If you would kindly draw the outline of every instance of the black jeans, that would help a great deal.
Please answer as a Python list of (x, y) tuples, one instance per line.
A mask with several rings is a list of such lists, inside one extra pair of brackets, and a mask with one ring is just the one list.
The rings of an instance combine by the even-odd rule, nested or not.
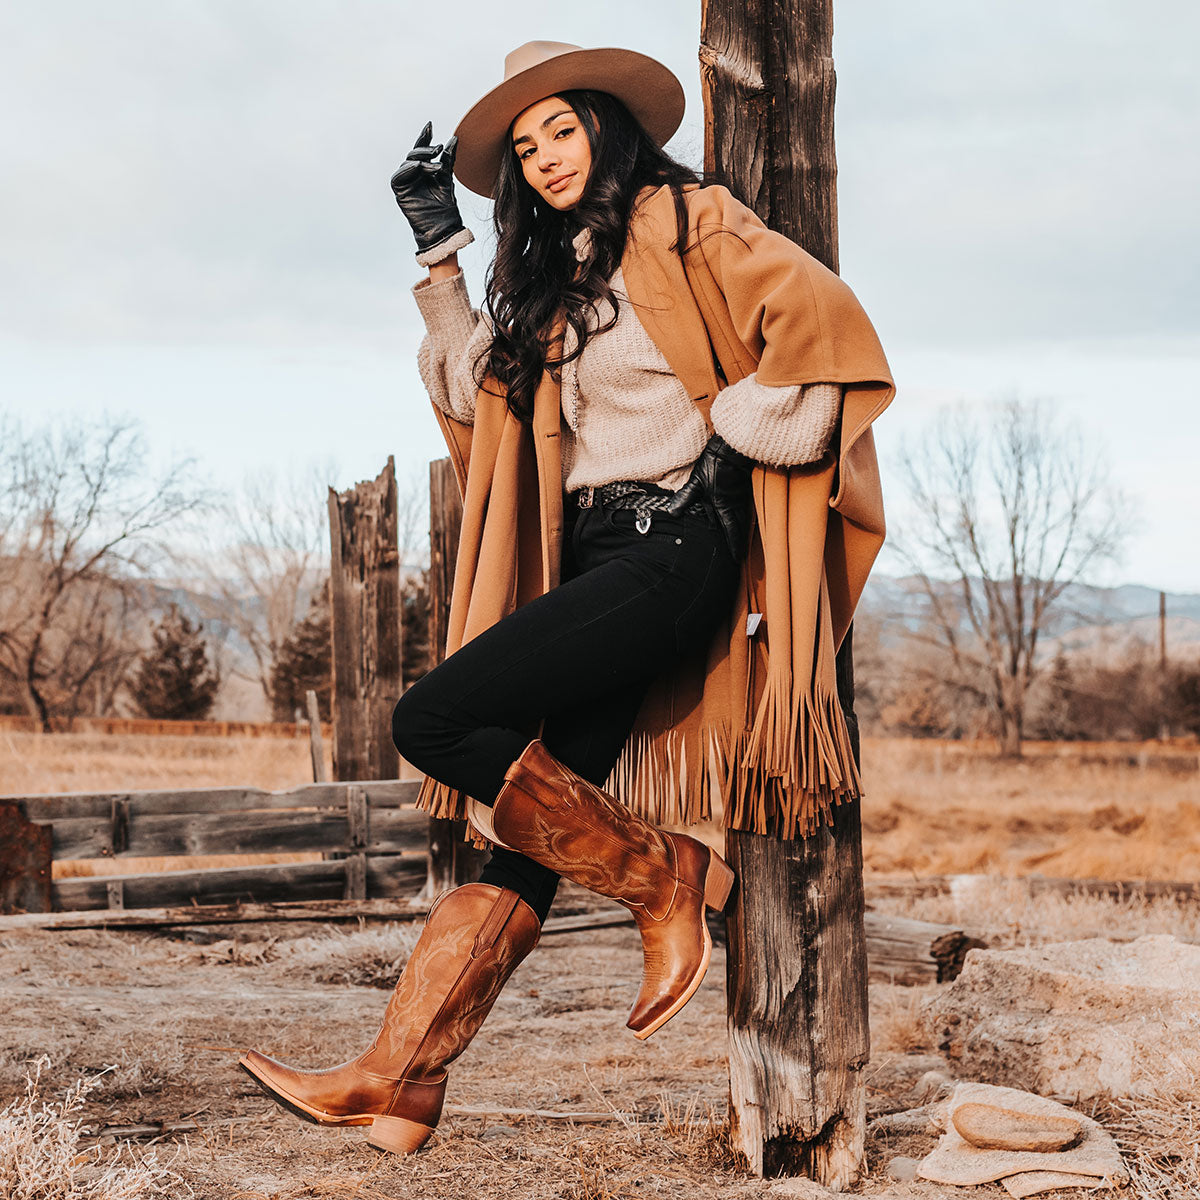
[[(636, 530), (633, 510), (595, 507), (579, 511), (564, 532), (562, 585), (521, 607), (461, 648), (410, 688), (397, 703), (393, 717), (393, 739), (402, 756), (421, 771), (489, 805), (495, 801), (506, 771), (539, 730), (549, 752), (585, 779), (602, 786), (619, 757), (649, 684), (672, 659), (709, 639), (730, 608), (739, 571), (718, 524), (705, 513), (677, 517), (655, 512), (645, 535)], [(497, 847), (480, 881), (515, 888), (543, 920), (552, 902), (559, 876), (516, 852)], [(574, 502), (566, 500), (569, 519)]]

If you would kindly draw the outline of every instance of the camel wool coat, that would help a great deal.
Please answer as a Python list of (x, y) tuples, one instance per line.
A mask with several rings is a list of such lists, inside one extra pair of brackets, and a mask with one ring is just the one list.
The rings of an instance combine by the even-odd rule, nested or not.
[[(833, 661), (886, 532), (871, 424), (894, 396), (891, 374), (874, 329), (848, 286), (789, 239), (770, 230), (723, 186), (685, 187), (689, 232), (682, 260), (676, 249), (675, 205), (667, 186), (639, 194), (621, 264), (629, 300), (646, 330), (706, 418), (719, 390), (751, 373), (772, 387), (830, 381), (845, 386), (842, 417), (834, 448), (819, 462), (791, 468), (756, 467), (752, 476), (757, 524), (729, 619), (703, 655), (681, 661), (653, 685), (609, 784), (618, 799), (658, 823), (688, 824), (721, 811), (729, 827), (787, 837), (804, 836), (829, 819), (831, 806), (859, 795), (859, 782), (836, 689)], [(448, 653), (559, 581), (564, 502), (560, 453), (562, 419), (559, 384), (547, 370), (536, 392), (531, 425), (512, 417), (494, 378), (478, 394), (474, 426), (463, 425), (435, 408), (463, 491), (463, 518), (447, 640)], [(420, 802), (436, 816), (464, 816), (464, 796), (428, 780)]]

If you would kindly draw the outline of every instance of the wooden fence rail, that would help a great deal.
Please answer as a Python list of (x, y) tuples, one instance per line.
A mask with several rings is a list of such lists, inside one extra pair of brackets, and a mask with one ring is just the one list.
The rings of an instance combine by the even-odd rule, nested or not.
[[(419, 785), (415, 782), (369, 781), (313, 784), (275, 793), (246, 787), (0, 798), (0, 906), (3, 910), (50, 911), (303, 900), (388, 898), (417, 892), (425, 880), (428, 817), (413, 806)], [(321, 852), (326, 861), (212, 868), (49, 880), (52, 860)]]

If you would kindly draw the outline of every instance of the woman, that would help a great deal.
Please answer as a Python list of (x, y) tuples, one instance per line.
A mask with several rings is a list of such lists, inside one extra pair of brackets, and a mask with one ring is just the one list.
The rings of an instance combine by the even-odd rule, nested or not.
[[(721, 792), (729, 824), (790, 836), (811, 831), (830, 805), (857, 794), (857, 779), (832, 681), (832, 658), (883, 532), (868, 425), (891, 397), (890, 376), (872, 329), (848, 289), (785, 238), (770, 232), (723, 188), (707, 188), (660, 149), (682, 120), (683, 90), (668, 69), (641, 54), (535, 41), (508, 55), (505, 80), (469, 112), (443, 150), (427, 126), (391, 183), (430, 276), (413, 290), (428, 329), (419, 364), (464, 487), (464, 514), (446, 661), (410, 689), (396, 706), (392, 734), (401, 753), (428, 776), (422, 803), (439, 815), (463, 815), (495, 849), (479, 881), (439, 897), (388, 1006), (377, 1040), (358, 1058), (326, 1071), (301, 1072), (250, 1051), (241, 1064), (273, 1098), (304, 1118), (331, 1125), (368, 1124), (373, 1146), (408, 1153), (427, 1141), (440, 1115), (447, 1065), (466, 1048), (510, 974), (534, 944), (563, 876), (629, 907), (643, 936), (644, 976), (627, 1025), (647, 1038), (685, 1005), (702, 981), (712, 951), (704, 907), (724, 908), (734, 878), (727, 864), (695, 838), (659, 830), (653, 820), (706, 817), (712, 790)], [(483, 316), (470, 307), (456, 255), (471, 240), (455, 201), (452, 176), (495, 200), (496, 249)], [(610, 778), (628, 807), (602, 788)]]

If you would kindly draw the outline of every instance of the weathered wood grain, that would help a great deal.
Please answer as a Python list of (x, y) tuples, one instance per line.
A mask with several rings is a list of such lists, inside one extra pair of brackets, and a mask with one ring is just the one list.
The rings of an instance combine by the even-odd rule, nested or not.
[[(860, 1175), (865, 1146), (865, 1088), (861, 1074), (869, 1053), (861, 843), (858, 805), (837, 811), (833, 826), (803, 841), (784, 841), (731, 830), (726, 847), (740, 884), (729, 921), (728, 978), (731, 1108), (734, 1143), (758, 1175), (807, 1174), (834, 1191), (848, 1190)], [(836, 173), (833, 132), (832, 0), (702, 0), (701, 71), (706, 120), (705, 165), (709, 178), (728, 184), (770, 227), (792, 238), (833, 271), (838, 265)], [(839, 693), (852, 725), (853, 681), (848, 649), (839, 660)]]
[(296, 920), (321, 922), (351, 920), (404, 920), (423, 919), (429, 905), (398, 898), (356, 901), (333, 900), (270, 903), (197, 905), (165, 908), (22, 914), (0, 917), (0, 933), (30, 929), (143, 928)]
[[(81, 912), (113, 907), (109, 891), (119, 888), (125, 910), (171, 908), (195, 903), (202, 905), (296, 901), (343, 900), (348, 867), (357, 857), (337, 860), (110, 876), (81, 877), (55, 881), (52, 891), (53, 908), (60, 911)], [(426, 870), (423, 856), (387, 855), (366, 857), (362, 862), (364, 900), (417, 894), (424, 881)]]
[(321, 851), (347, 847), (348, 825), (345, 811), (325, 809), (307, 812), (276, 810), (253, 812), (178, 813), (131, 815), (121, 849), (114, 849), (111, 822), (88, 819), (56, 821), (52, 823), (55, 860), (106, 857), (154, 857), (184, 855), (266, 853)]
[(52, 844), (51, 831), (29, 821), (18, 803), (0, 803), (0, 913), (41, 912), (51, 908), (51, 874)]
[[(324, 809), (316, 810), (275, 810), (240, 812), (142, 814), (130, 816), (121, 850), (114, 849), (111, 822), (92, 819), (71, 819), (52, 822), (53, 850), (55, 860), (109, 857), (155, 857), (187, 855), (307, 852), (350, 852), (350, 826), (345, 810)], [(366, 849), (376, 853), (425, 852), (426, 817), (416, 809), (385, 808), (373, 810), (372, 837)]]
[(837, 271), (838, 222), (833, 120), (836, 83), (832, 53), (832, 0), (702, 0), (700, 70), (705, 109), (705, 167), (710, 176), (730, 186), (769, 226), (791, 238), (833, 270)]
[(113, 801), (127, 802), (131, 817), (154, 814), (232, 812), (270, 809), (345, 808), (348, 787), (358, 784), (363, 786), (372, 807), (396, 807), (414, 804), (419, 788), (418, 782), (391, 780), (369, 781), (352, 780), (340, 783), (315, 783), (275, 792), (248, 787), (206, 788), (95, 793), (73, 793), (0, 797), (20, 804), (28, 820), (43, 823), (64, 819), (96, 817), (110, 818)]
[(371, 853), (402, 853), (426, 854), (428, 818), (426, 812), (414, 808), (398, 809), (371, 809), (369, 840), (366, 849)]
[(306, 691), (306, 704), (309, 728), (310, 756), (314, 783), (322, 783), (328, 781), (328, 771), (325, 763), (322, 730), (322, 724), (320, 720), (318, 699), (315, 691), (310, 689)]
[(390, 456), (380, 476), (341, 493), (330, 489), (328, 498), (331, 544), (331, 612), (333, 679), (334, 775), (338, 780), (395, 779), (399, 773), (399, 758), (391, 739), (391, 712), (401, 691), (401, 619), (397, 503), (394, 461)]

